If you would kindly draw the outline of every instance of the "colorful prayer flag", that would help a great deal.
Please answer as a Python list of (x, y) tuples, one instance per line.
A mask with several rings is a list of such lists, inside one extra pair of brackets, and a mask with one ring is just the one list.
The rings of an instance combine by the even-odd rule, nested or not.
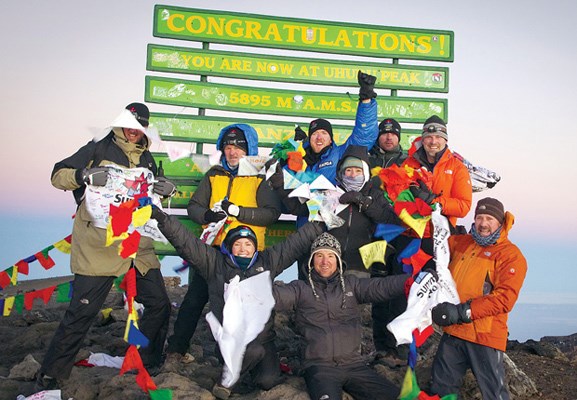
[(375, 241), (363, 246), (358, 249), (361, 256), (361, 258), (366, 269), (369, 269), (373, 263), (385, 263), (385, 256), (387, 248), (387, 241), (383, 240)]

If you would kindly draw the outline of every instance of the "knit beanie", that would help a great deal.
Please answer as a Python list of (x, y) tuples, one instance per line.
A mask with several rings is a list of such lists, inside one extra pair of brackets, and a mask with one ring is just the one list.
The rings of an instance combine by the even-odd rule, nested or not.
[(345, 158), (345, 160), (341, 163), (340, 167), (340, 171), (343, 172), (348, 168), (351, 167), (355, 167), (363, 169), (363, 161), (357, 157), (349, 156)]
[(236, 127), (233, 127), (226, 131), (223, 135), (220, 145), (221, 146), (220, 150), (223, 151), (225, 146), (230, 145), (236, 146), (244, 151), (248, 154), (248, 144), (244, 132)]
[(388, 118), (384, 120), (379, 124), (379, 136), (382, 134), (388, 133), (392, 133), (396, 135), (399, 139), (400, 140), (401, 131), (401, 127), (399, 123), (394, 119), (390, 118)]
[(308, 131), (309, 138), (316, 131), (322, 129), (328, 132), (330, 136), (331, 140), (333, 140), (333, 131), (332, 126), (330, 122), (324, 119), (316, 119), (312, 121), (311, 120)]
[(149, 123), (149, 119), (150, 115), (148, 107), (144, 104), (135, 102), (126, 106), (125, 109), (129, 110), (143, 127), (148, 127)]
[(341, 308), (345, 307), (346, 300), (345, 293), (345, 287), (343, 271), (343, 264), (341, 258), (341, 247), (339, 242), (336, 237), (326, 232), (324, 232), (314, 240), (311, 246), (311, 253), (308, 264), (308, 280), (314, 295), (318, 300), (319, 296), (316, 291), (312, 277), (311, 272), (314, 268), (313, 258), (315, 253), (321, 250), (328, 250), (334, 252), (337, 257), (340, 283), (343, 295), (341, 304)]
[(232, 247), (235, 241), (239, 239), (244, 238), (248, 239), (252, 241), (257, 250), (257, 239), (256, 235), (252, 229), (248, 226), (244, 225), (240, 225), (229, 231), (226, 236), (223, 243), (227, 251), (232, 255)]
[(482, 199), (478, 201), (475, 211), (475, 217), (480, 214), (485, 214), (489, 215), (493, 217), (501, 224), (503, 224), (505, 216), (503, 204), (499, 200), (492, 198), (488, 197)]
[(448, 141), (447, 129), (446, 124), (441, 118), (436, 115), (433, 115), (426, 120), (423, 126), (422, 137), (423, 138), (434, 135), (439, 136), (443, 138)]

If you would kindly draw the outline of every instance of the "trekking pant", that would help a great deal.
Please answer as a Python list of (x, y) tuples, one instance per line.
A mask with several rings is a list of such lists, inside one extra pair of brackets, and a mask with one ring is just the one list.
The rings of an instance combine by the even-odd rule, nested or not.
[(433, 394), (437, 394), (441, 397), (453, 393), (458, 394), (462, 385), (464, 375), (469, 367), (475, 376), (484, 400), (509, 400), (509, 395), (505, 383), (505, 375), (503, 359), (503, 352), (486, 346), (466, 341), (444, 333), (441, 339), (432, 367), (432, 381), (431, 390)]
[[(254, 384), (265, 390), (269, 390), (281, 382), (283, 379), (280, 368), (280, 361), (274, 339), (264, 342), (260, 342), (259, 339), (255, 339), (247, 345), (243, 359), (240, 376), (248, 372), (250, 375)], [(219, 360), (224, 363), (222, 356), (217, 344), (217, 352)]]
[[(167, 353), (178, 353), (184, 355), (188, 349), (192, 338), (194, 334), (199, 320), (208, 301), (208, 285), (204, 278), (199, 274), (195, 272), (189, 284), (189, 286), (178, 312), (177, 318), (174, 324), (174, 333), (168, 339)], [(190, 270), (190, 273), (194, 272)]]
[[(112, 276), (88, 276), (76, 274), (73, 283), (73, 294), (68, 308), (53, 337), (40, 368), (40, 373), (59, 379), (67, 379), (70, 375), (76, 356), (82, 346), (85, 337), (94, 319), (101, 309), (116, 277)], [(139, 349), (144, 364), (150, 366), (160, 363), (161, 358), (168, 327), (170, 312), (170, 304), (161, 273), (159, 269), (151, 269), (145, 277), (136, 271), (137, 301), (143, 304), (145, 309), (139, 324), (140, 330), (150, 341), (149, 347)]]
[(396, 399), (401, 391), (395, 385), (372, 369), (363, 364), (357, 364), (353, 366), (340, 366), (336, 367), (320, 366), (312, 366), (306, 369), (304, 375), (307, 387), (307, 390), (311, 400), (341, 400), (343, 396), (343, 390), (345, 391), (357, 400), (367, 399), (392, 400)]

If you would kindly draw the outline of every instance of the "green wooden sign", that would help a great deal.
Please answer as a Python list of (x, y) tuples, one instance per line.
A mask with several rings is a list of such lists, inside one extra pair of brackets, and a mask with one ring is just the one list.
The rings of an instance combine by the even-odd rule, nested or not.
[(159, 37), (206, 42), (277, 48), (365, 56), (446, 61), (453, 61), (453, 31), (447, 31), (389, 27), (360, 24), (277, 17), (262, 15), (185, 8), (156, 4), (154, 12), (154, 24), (153, 35)]
[(148, 44), (147, 69), (155, 71), (242, 78), (246, 79), (339, 86), (357, 86), (357, 74), (359, 70), (377, 77), (376, 87), (381, 88), (420, 91), (448, 92), (448, 67), (426, 67), (392, 64), (364, 63), (348, 61), (274, 56), (196, 49)]
[[(280, 220), (266, 228), (265, 247), (272, 246), (284, 240), (289, 235), (295, 231), (296, 227), (294, 221), (286, 221)], [(193, 222), (186, 216), (178, 216), (179, 221), (197, 237), (200, 237), (203, 229), (202, 226)], [(172, 245), (159, 242), (154, 242), (155, 251), (157, 255), (170, 255), (174, 256), (178, 255), (176, 251)]]
[[(257, 131), (259, 139), (259, 147), (271, 147), (294, 136), (295, 122), (222, 117), (181, 114), (176, 115), (152, 112), (150, 120), (151, 124), (156, 127), (162, 139), (177, 142), (206, 143), (215, 143), (222, 128), (228, 125), (236, 123), (243, 123), (251, 125)], [(353, 130), (352, 126), (333, 124), (333, 137), (336, 144), (343, 144)], [(403, 128), (400, 142), (403, 149), (408, 149), (413, 139), (421, 134), (420, 130)], [(310, 121), (303, 121), (298, 123), (306, 133)], [(165, 154), (163, 160), (167, 159)], [(166, 172), (166, 167), (163, 163)]]
[[(358, 100), (357, 95), (348, 95), (330, 93), (316, 92), (217, 84), (160, 77), (146, 76), (145, 101), (149, 102), (210, 109), (217, 109), (223, 111), (232, 111), (318, 118), (355, 119)], [(447, 121), (447, 100), (430, 98), (388, 97), (382, 96), (378, 98), (378, 118), (390, 117), (402, 122), (422, 122), (427, 118), (435, 114)]]

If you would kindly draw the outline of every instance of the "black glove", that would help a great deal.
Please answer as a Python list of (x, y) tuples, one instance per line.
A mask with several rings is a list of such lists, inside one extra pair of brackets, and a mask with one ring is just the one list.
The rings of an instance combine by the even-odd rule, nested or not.
[(375, 98), (378, 96), (374, 90), (374, 86), (376, 81), (376, 77), (362, 72), (359, 69), (358, 74), (358, 82), (360, 86), (359, 97), (360, 101)]
[(87, 169), (77, 170), (76, 175), (77, 173), (76, 179), (78, 183), (79, 179), (79, 174), (80, 176), (80, 181), (86, 184), (89, 184), (95, 186), (105, 186), (107, 182), (108, 177), (109, 167), (94, 167)]
[(351, 204), (351, 203), (359, 205), (359, 210), (362, 211), (366, 210), (372, 203), (372, 197), (363, 195), (362, 193), (355, 191), (350, 191), (345, 193), (340, 196), (339, 201), (342, 204)]
[(163, 197), (170, 197), (176, 193), (176, 188), (175, 184), (166, 178), (162, 176), (158, 177), (156, 181), (153, 186), (153, 192)]
[(284, 187), (284, 180), (282, 170), (282, 168), (278, 168), (273, 175), (272, 174), (268, 180), (269, 184), (274, 190), (283, 189)]
[(205, 212), (204, 217), (205, 223), (208, 223), (217, 222), (223, 219), (227, 216), (224, 212), (220, 211), (221, 212), (214, 212), (213, 210), (209, 209)]
[(435, 323), (441, 326), (447, 326), (455, 324), (469, 323), (471, 322), (470, 313), (470, 302), (462, 303), (457, 305), (447, 302), (439, 304), (432, 309), (432, 318)]
[(162, 223), (168, 218), (168, 215), (158, 207), (154, 205), (152, 205), (152, 209), (151, 218), (156, 220), (157, 222)]
[(221, 206), (221, 207), (226, 214), (230, 216), (238, 217), (238, 216), (240, 212), (240, 208), (226, 199), (222, 201)]
[(295, 128), (295, 132), (294, 139), (296, 141), (302, 141), (306, 139), (307, 137), (307, 135), (304, 130), (301, 129), (300, 126), (297, 125)]
[(438, 196), (432, 192), (422, 180), (417, 180), (418, 186), (414, 185), (410, 185), (409, 189), (415, 199), (418, 198), (422, 199), (425, 202), (431, 206), (433, 202)]

